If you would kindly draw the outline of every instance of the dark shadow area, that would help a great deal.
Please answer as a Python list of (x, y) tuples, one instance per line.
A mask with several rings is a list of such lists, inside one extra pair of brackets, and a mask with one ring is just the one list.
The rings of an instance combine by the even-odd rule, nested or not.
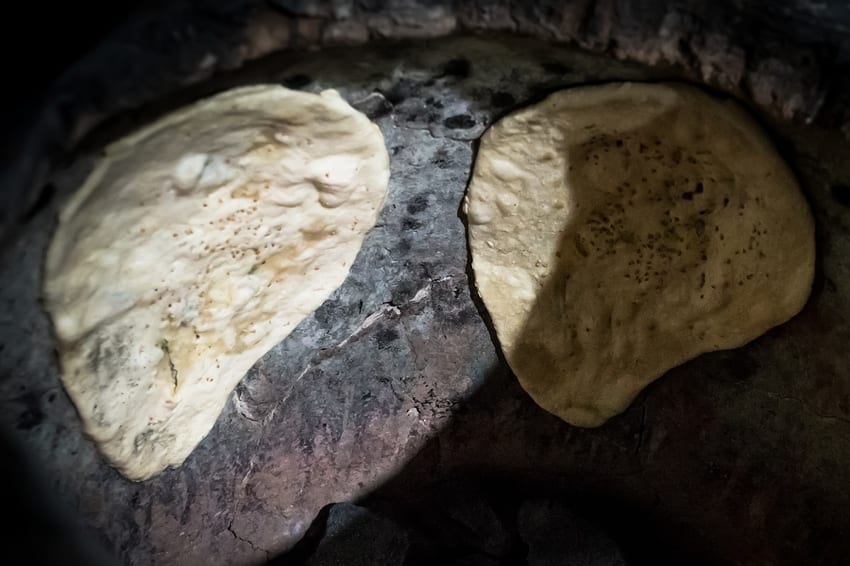
[(90, 531), (80, 524), (73, 510), (62, 504), (41, 472), (36, 468), (24, 449), (7, 431), (0, 428), (0, 506), (6, 514), (4, 526), (0, 531), (0, 542), (9, 563), (44, 566), (61, 564), (71, 566), (117, 566), (118, 562), (112, 559)]
[[(538, 408), (520, 388), (514, 376), (505, 368), (495, 370), (469, 402), (462, 406), (450, 425), (431, 440), (403, 470), (355, 504), (360, 512), (337, 518), (330, 527), (327, 509), (317, 518), (304, 540), (292, 551), (268, 562), (273, 565), (313, 565), (338, 564), (337, 557), (346, 556), (345, 564), (461, 565), (528, 565), (561, 564), (591, 565), (724, 564), (697, 530), (658, 505), (659, 495), (648, 482), (640, 465), (640, 454), (623, 457), (622, 437), (639, 439), (634, 417), (641, 414), (640, 402), (624, 417), (593, 431), (574, 428)], [(382, 541), (375, 531), (396, 533)], [(594, 464), (600, 456), (609, 466)], [(387, 561), (377, 561), (377, 557), (393, 558)]]

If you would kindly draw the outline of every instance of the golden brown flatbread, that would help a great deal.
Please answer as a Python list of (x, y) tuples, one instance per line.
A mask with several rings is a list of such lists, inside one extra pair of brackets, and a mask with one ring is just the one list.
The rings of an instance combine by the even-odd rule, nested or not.
[(739, 347), (796, 314), (806, 302), (812, 283), (815, 255), (813, 218), (793, 175), (754, 120), (737, 105), (684, 85), (621, 83), (568, 89), (496, 122), (483, 137), (465, 203), (476, 286), (492, 318), (506, 358), (524, 388), (541, 407), (578, 426), (597, 426), (624, 410), (643, 387), (672, 368), (704, 352)]

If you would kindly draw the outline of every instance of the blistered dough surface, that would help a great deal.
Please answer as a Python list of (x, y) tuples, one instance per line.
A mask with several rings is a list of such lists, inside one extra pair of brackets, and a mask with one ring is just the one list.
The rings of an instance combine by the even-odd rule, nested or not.
[(256, 360), (287, 335), (343, 282), (367, 232), (372, 228), (387, 194), (388, 157), (379, 129), (331, 90), (315, 95), (264, 85), (231, 90), (170, 115), (109, 147), (104, 158), (64, 209), (49, 250), (46, 267), (46, 301), (59, 341), (64, 386), (77, 406), (86, 429), (107, 459), (130, 479), (145, 479), (170, 466), (179, 465), (211, 428), (233, 389)]
[(739, 347), (799, 312), (810, 293), (815, 259), (813, 218), (792, 174), (753, 120), (733, 103), (718, 100), (694, 88), (679, 85), (622, 83), (569, 89), (498, 121), (483, 137), (465, 204), (476, 285), (495, 325), (501, 346), (519, 381), (540, 406), (576, 425), (596, 426), (625, 409), (642, 388), (668, 370), (704, 352)]

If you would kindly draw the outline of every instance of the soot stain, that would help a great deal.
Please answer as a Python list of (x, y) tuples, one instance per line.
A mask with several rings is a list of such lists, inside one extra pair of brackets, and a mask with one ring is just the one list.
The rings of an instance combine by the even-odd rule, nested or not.
[(426, 195), (417, 195), (408, 203), (406, 208), (409, 214), (416, 214), (420, 213), (424, 211), (428, 208), (428, 199)]
[(455, 58), (448, 61), (443, 65), (441, 76), (446, 77), (453, 77), (459, 79), (464, 79), (469, 77), (471, 73), (471, 64), (467, 59), (460, 57), (459, 58)]
[(393, 106), (384, 96), (374, 96), (368, 98), (366, 102), (355, 106), (355, 108), (366, 114), (366, 116), (373, 120), (390, 114), (393, 110)]
[(459, 114), (446, 118), (443, 122), (444, 126), (450, 129), (469, 129), (475, 126), (476, 122), (469, 114)]
[(401, 79), (386, 90), (378, 90), (385, 98), (389, 102), (394, 105), (398, 105), (406, 99), (418, 94), (420, 90), (420, 84), (409, 79)]
[(446, 150), (441, 148), (436, 151), (434, 156), (432, 159), (432, 163), (438, 167), (442, 169), (446, 168), (449, 163), (449, 158), (448, 154)]
[(422, 223), (414, 218), (412, 217), (406, 217), (402, 222), (402, 229), (406, 231), (411, 231), (416, 230), (422, 227)]
[(314, 313), (314, 318), (321, 327), (327, 329), (333, 325), (333, 321), (339, 318), (344, 314), (342, 306), (338, 301), (325, 301)]
[(376, 341), (379, 349), (387, 349), (393, 342), (397, 341), (400, 337), (397, 331), (393, 328), (389, 327), (379, 329), (375, 336)]
[(431, 106), (432, 106), (437, 109), (441, 109), (445, 106), (444, 105), (441, 101), (438, 100), (433, 97), (429, 97), (425, 99), (425, 104)]
[(42, 423), (45, 415), (41, 409), (38, 396), (30, 392), (20, 397), (19, 401), (24, 405), (24, 409), (18, 416), (16, 427), (19, 430), (29, 430)]
[(286, 87), (292, 89), (300, 89), (305, 87), (314, 81), (311, 76), (304, 74), (300, 73), (298, 74), (292, 75), (283, 79), (282, 84)]

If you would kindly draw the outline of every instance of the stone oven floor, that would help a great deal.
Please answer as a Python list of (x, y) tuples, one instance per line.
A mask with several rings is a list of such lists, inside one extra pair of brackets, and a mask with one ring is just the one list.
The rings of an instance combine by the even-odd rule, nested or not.
[[(500, 357), (481, 305), (471, 293), (465, 230), (459, 211), (480, 133), (499, 116), (563, 86), (613, 79), (670, 79), (677, 73), (627, 64), (533, 41), (456, 38), (405, 45), (334, 49), (287, 59), (274, 56), (187, 90), (169, 100), (117, 119), (89, 139), (88, 148), (52, 179), (57, 195), (30, 219), (21, 238), (0, 257), (0, 419), (26, 451), (47, 497), (72, 510), (119, 561), (131, 565), (368, 564), (553, 564), (550, 557), (572, 552), (576, 563), (839, 564), (850, 554), (850, 210), (846, 193), (850, 172), (842, 139), (810, 128), (773, 126), (778, 145), (801, 178), (818, 222), (818, 274), (813, 294), (803, 313), (743, 348), (704, 356), (673, 370), (646, 390), (627, 411), (596, 430), (573, 428), (538, 408), (522, 391)], [(61, 387), (47, 318), (39, 302), (41, 262), (60, 201), (80, 183), (103, 141), (157, 113), (229, 86), (270, 81), (314, 92), (333, 87), (381, 126), (391, 158), (390, 198), (376, 228), (369, 235), (346, 283), (290, 336), (258, 362), (233, 395), (212, 431), (182, 466), (143, 483), (130, 482), (103, 463), (92, 444), (81, 435), (79, 419)]]

